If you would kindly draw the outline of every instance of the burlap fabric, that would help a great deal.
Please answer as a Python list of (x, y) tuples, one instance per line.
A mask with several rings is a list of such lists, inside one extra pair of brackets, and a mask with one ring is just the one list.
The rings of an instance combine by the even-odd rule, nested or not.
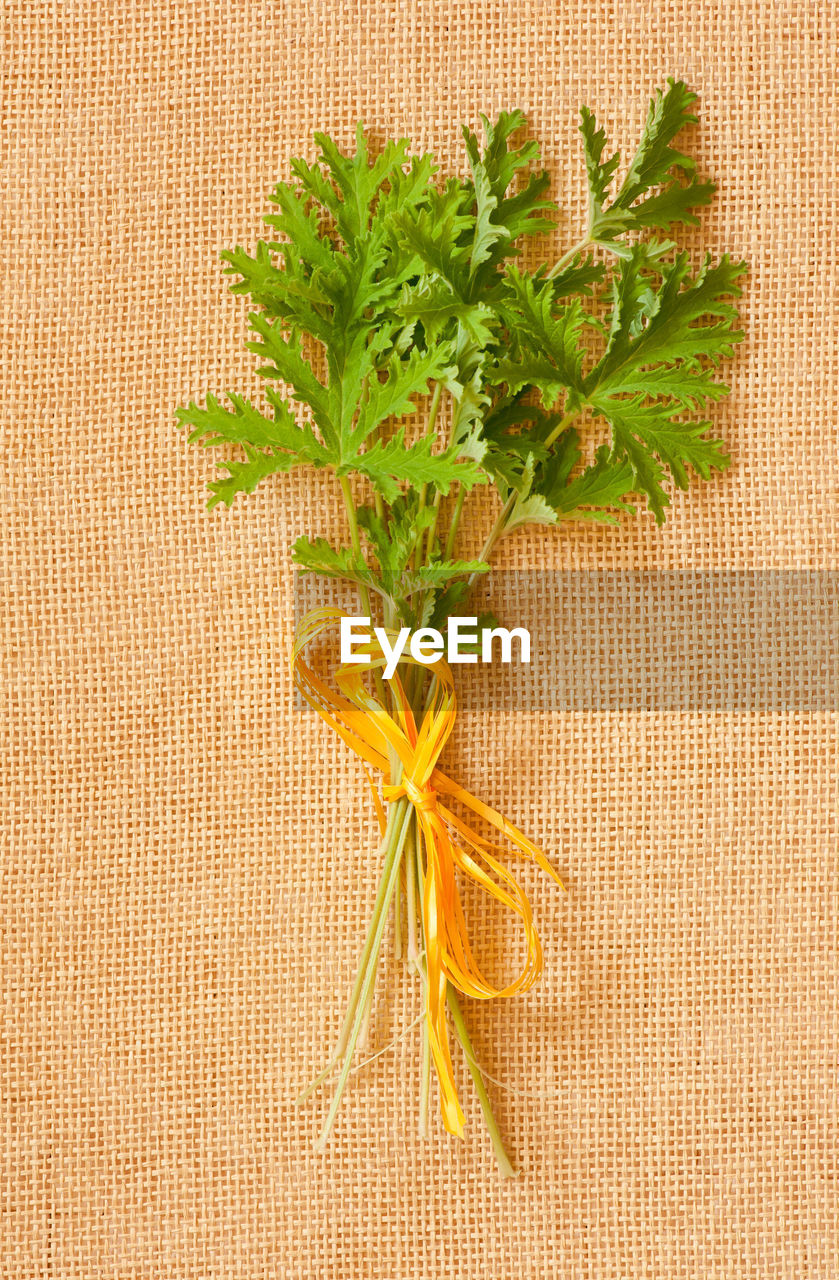
[[(839, 1273), (836, 1226), (837, 724), (835, 713), (484, 712), (468, 701), (448, 764), (546, 845), (571, 890), (566, 899), (526, 870), (546, 951), (545, 980), (526, 998), (467, 1011), (504, 1131), (524, 1176), (498, 1180), (469, 1087), (463, 1087), (470, 1141), (416, 1138), (417, 1042), (410, 1035), (355, 1077), (328, 1155), (310, 1149), (322, 1107), (291, 1105), (333, 1041), (372, 897), (374, 824), (361, 770), (311, 715), (293, 707), (285, 662), (292, 594), (288, 541), (302, 531), (341, 533), (341, 514), (327, 480), (307, 475), (271, 484), (227, 514), (202, 509), (210, 462), (174, 431), (172, 407), (207, 388), (258, 388), (244, 340), (244, 304), (224, 291), (217, 251), (258, 236), (267, 189), (324, 125), (346, 143), (360, 117), (381, 137), (404, 134), (460, 165), (458, 122), (507, 106), (527, 109), (567, 208), (566, 244), (577, 238), (584, 204), (576, 108), (590, 103), (624, 146), (638, 134), (650, 88), (677, 73), (702, 95), (691, 145), (722, 190), (691, 244), (751, 261), (732, 398), (715, 413), (737, 460), (728, 475), (678, 501), (663, 532), (641, 518), (618, 531), (577, 529), (511, 540), (504, 564), (589, 567), (837, 567), (836, 5), (832, 3), (427, 3), (9, 4), (3, 13), (3, 504), (5, 820), (3, 824), (3, 1276), (94, 1280), (289, 1277), (485, 1280), (513, 1277), (829, 1280)], [(392, 964), (384, 973), (370, 1047), (383, 1046), (415, 1017), (415, 992)], [(478, 914), (475, 935), (495, 956), (506, 937)]]

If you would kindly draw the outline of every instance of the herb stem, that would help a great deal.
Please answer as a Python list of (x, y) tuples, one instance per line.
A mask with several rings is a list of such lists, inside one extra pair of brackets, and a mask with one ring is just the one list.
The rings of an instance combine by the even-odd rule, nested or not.
[(349, 523), (352, 549), (356, 554), (361, 555), (360, 536), (356, 510), (349, 479), (346, 475), (340, 475), (338, 479), (344, 498)]
[(409, 830), (406, 852), (406, 904), (407, 926), (407, 944), (406, 957), (407, 963), (419, 973), (420, 951), (418, 943), (417, 918), (418, 905), (417, 900), (417, 868), (416, 863), (417, 855), (416, 822), (414, 822)]
[(453, 556), (456, 536), (458, 529), (466, 495), (466, 490), (461, 486), (459, 488), (457, 497), (452, 515), (445, 545), (444, 555), (443, 557), (445, 561), (451, 560)]
[(571, 424), (579, 415), (588, 404), (588, 400), (585, 399), (576, 404), (574, 408), (569, 410), (565, 413), (560, 421), (553, 429), (544, 442), (544, 448), (550, 448), (556, 440)]
[[(429, 1129), (431, 1059), (430, 1038), (427, 1012), (428, 1008), (428, 984), (425, 950), (417, 958), (417, 971), (420, 977), (423, 1014), (421, 1029), (421, 1059), (418, 1130), (421, 1137), (427, 1137)], [(422, 922), (422, 935), (424, 940), (425, 923), (421, 855), (421, 843), (418, 838), (414, 844), (414, 852), (413, 866), (409, 869), (416, 882), (419, 914)]]
[[(297, 1104), (302, 1103), (318, 1089), (344, 1055), (357, 1010), (365, 976), (368, 968), (376, 930), (383, 910), (386, 890), (386, 876), (383, 874), (380, 880), (357, 973), (334, 1052), (329, 1062), (322, 1072), (316, 1077), (296, 1099)], [(388, 821), (381, 848), (386, 854), (392, 842), (396, 816), (394, 804), (388, 815)]]
[[(432, 396), (426, 430), (426, 434), (430, 436), (434, 431), (441, 401), (443, 389), (442, 383), (436, 382)], [(426, 504), (428, 485), (424, 482), (419, 489), (418, 506), (418, 512), (423, 510)], [(413, 568), (418, 569), (422, 539), (420, 535), (414, 548), (413, 557)], [(427, 547), (432, 546), (431, 542), (427, 542)], [(439, 489), (436, 496), (439, 501)]]
[[(503, 534), (507, 521), (515, 506), (517, 496), (514, 492), (508, 499), (490, 531), (480, 552), (479, 560), (487, 562), (496, 543)], [(469, 579), (469, 587), (473, 585), (478, 575), (474, 572)]]
[(393, 951), (395, 959), (401, 960), (404, 954), (403, 941), (402, 918), (401, 902), (402, 898), (401, 885), (401, 877), (398, 883), (393, 903), (393, 915), (394, 919), (393, 932)]
[[(340, 475), (338, 479), (343, 495), (349, 524), (352, 549), (356, 556), (362, 558), (362, 553), (359, 528), (356, 509), (349, 480), (346, 475)], [(370, 594), (365, 583), (359, 583), (359, 593), (367, 616), (372, 617)]]
[(441, 496), (440, 490), (437, 488), (433, 504), (433, 518), (427, 532), (426, 547), (425, 555), (427, 561), (433, 557), (434, 544), (439, 516)]
[(443, 389), (442, 382), (436, 382), (429, 410), (427, 429), (429, 435), (434, 431), (441, 401)]
[(491, 1139), (495, 1156), (502, 1176), (507, 1177), (516, 1176), (516, 1171), (505, 1148), (474, 1052), (460, 1005), (452, 985), (450, 981), (447, 985), (447, 998), (457, 1036), (463, 1049), (484, 1116)]
[[(497, 541), (504, 535), (509, 518), (515, 508), (518, 494), (512, 493), (508, 499), (492, 527), (481, 550), (479, 558), (483, 561), (488, 560)], [(582, 400), (564, 414), (561, 420), (554, 428), (544, 442), (544, 447), (549, 448), (587, 406), (589, 400)], [(469, 588), (473, 586), (478, 576), (476, 572), (469, 577)]]
[(588, 235), (587, 235), (570, 249), (558, 260), (547, 274), (548, 279), (554, 278), (558, 273), (574, 259), (574, 257), (588, 248), (591, 242)]
[(362, 980), (359, 1003), (352, 1021), (352, 1028), (347, 1038), (343, 1063), (329, 1110), (315, 1145), (316, 1150), (323, 1151), (335, 1120), (349, 1075), (354, 1054), (362, 1028), (366, 1010), (372, 994), (386, 921), (391, 901), (398, 882), (404, 844), (412, 818), (412, 808), (405, 799), (395, 801), (393, 812), (395, 816), (391, 831), (399, 834), (390, 840), (381, 878), (381, 909), (372, 933), (366, 966), (362, 966)]

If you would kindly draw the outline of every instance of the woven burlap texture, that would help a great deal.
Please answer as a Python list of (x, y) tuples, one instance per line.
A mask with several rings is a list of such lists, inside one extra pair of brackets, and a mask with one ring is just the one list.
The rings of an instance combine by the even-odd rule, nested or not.
[[(36, 3), (9, 0), (3, 13), (3, 369), (4, 801), (2, 884), (4, 1180), (0, 1274), (73, 1280), (250, 1280), (274, 1278), (693, 1280), (836, 1277), (837, 725), (835, 713), (484, 711), (468, 699), (448, 760), (451, 771), (545, 845), (570, 889), (566, 898), (525, 867), (547, 958), (543, 982), (524, 998), (467, 1008), (477, 1050), (522, 1177), (499, 1180), (464, 1072), (468, 1141), (417, 1137), (417, 1035), (411, 1033), (354, 1078), (328, 1153), (311, 1150), (323, 1103), (296, 1110), (292, 1097), (320, 1065), (336, 1033), (375, 888), (375, 826), (359, 764), (291, 697), (285, 657), (293, 593), (288, 543), (301, 532), (342, 535), (342, 513), (327, 479), (305, 474), (272, 482), (228, 512), (203, 509), (212, 462), (174, 430), (173, 407), (212, 388), (258, 392), (242, 301), (225, 292), (219, 249), (256, 240), (269, 188), (323, 126), (347, 144), (360, 117), (378, 138), (406, 134), (454, 168), (464, 164), (458, 124), (505, 107), (526, 109), (566, 211), (562, 245), (578, 239), (585, 205), (576, 109), (588, 102), (624, 148), (637, 136), (652, 87), (678, 74), (701, 94), (690, 146), (721, 191), (688, 246), (750, 260), (743, 310), (747, 338), (729, 372), (733, 396), (713, 413), (735, 456), (732, 471), (678, 499), (663, 531), (639, 516), (619, 530), (577, 528), (511, 538), (501, 562), (528, 567), (837, 567), (837, 6), (831, 2), (493, 3)], [(386, 1046), (417, 1014), (415, 989), (390, 963), (383, 975), (369, 1047)], [(476, 913), (476, 943), (496, 955), (507, 934)]]

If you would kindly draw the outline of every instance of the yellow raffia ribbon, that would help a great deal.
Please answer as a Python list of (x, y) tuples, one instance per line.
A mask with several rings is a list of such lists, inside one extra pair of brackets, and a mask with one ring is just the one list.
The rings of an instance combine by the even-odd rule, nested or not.
[[(397, 674), (389, 681), (397, 710), (394, 716), (364, 684), (364, 674), (383, 667), (386, 659), (377, 641), (355, 648), (367, 657), (365, 663), (339, 665), (333, 675), (340, 694), (336, 694), (303, 659), (304, 649), (323, 631), (339, 623), (345, 612), (334, 607), (308, 612), (296, 629), (291, 656), (295, 685), (308, 704), (364, 762), (383, 773), (382, 797), (387, 803), (405, 797), (415, 810), (420, 842), (420, 871), (422, 887), (422, 917), (427, 983), (426, 1015), (431, 1052), (440, 1084), (442, 1116), (447, 1131), (462, 1137), (464, 1120), (455, 1085), (446, 1024), (446, 983), (474, 998), (489, 999), (525, 991), (536, 981), (542, 969), (542, 952), (528, 899), (518, 882), (490, 850), (496, 849), (451, 810), (448, 801), (456, 801), (488, 823), (560, 885), (561, 881), (541, 851), (511, 823), (435, 767), (456, 721), (456, 701), (451, 670), (442, 658), (433, 664), (434, 689), (418, 725)], [(487, 981), (473, 955), (455, 875), (458, 870), (522, 920), (527, 954), (518, 977), (501, 988)], [(380, 825), (384, 827), (384, 811), (373, 781), (368, 772)], [(398, 760), (397, 779), (392, 776), (391, 759)]]

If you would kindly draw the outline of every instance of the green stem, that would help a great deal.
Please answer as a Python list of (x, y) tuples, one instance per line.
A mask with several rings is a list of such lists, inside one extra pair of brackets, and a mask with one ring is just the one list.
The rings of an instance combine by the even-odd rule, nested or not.
[(436, 532), (439, 516), (441, 497), (441, 492), (437, 488), (433, 504), (433, 518), (427, 532), (426, 543), (426, 560), (430, 560), (433, 554)]
[[(343, 495), (349, 524), (352, 548), (357, 557), (362, 557), (361, 541), (356, 509), (348, 476), (343, 475), (338, 477), (339, 482)], [(370, 596), (367, 586), (362, 583), (359, 587), (359, 593), (367, 616), (372, 618), (372, 613)]]
[(580, 414), (588, 406), (588, 400), (584, 399), (573, 408), (565, 413), (560, 421), (554, 428), (544, 442), (544, 447), (549, 449), (556, 440)]
[(395, 959), (401, 960), (404, 954), (403, 941), (401, 899), (401, 881), (397, 886), (393, 906), (394, 921), (393, 936), (393, 950)]
[[(429, 409), (429, 415), (425, 434), (431, 435), (435, 427), (443, 390), (442, 383), (438, 382), (435, 385)], [(419, 493), (418, 511), (425, 509), (428, 488), (427, 484), (422, 484)], [(420, 555), (422, 538), (420, 537), (414, 549), (413, 556), (413, 565), (414, 569), (418, 568)], [(437, 496), (439, 497), (439, 490)]]
[[(327, 1065), (295, 1100), (299, 1105), (315, 1092), (329, 1075), (344, 1055), (355, 1018), (366, 974), (368, 969), (376, 931), (384, 909), (387, 885), (387, 875), (383, 872), (379, 885), (357, 973), (334, 1052)], [(388, 818), (387, 826), (380, 850), (387, 854), (393, 840), (396, 817), (396, 806), (392, 806)]]
[(374, 985), (381, 946), (389, 907), (398, 881), (404, 844), (413, 814), (411, 807), (405, 799), (394, 802), (393, 811), (396, 815), (392, 830), (399, 830), (395, 840), (391, 840), (383, 868), (382, 879), (383, 886), (382, 907), (373, 933), (368, 962), (364, 970), (358, 1007), (353, 1018), (351, 1030), (347, 1039), (343, 1063), (330, 1106), (320, 1134), (314, 1145), (316, 1150), (322, 1151), (334, 1124), (351, 1068), (352, 1061)]
[[(492, 527), (481, 550), (479, 558), (483, 561), (487, 561), (495, 545), (506, 531), (506, 526), (510, 516), (516, 504), (517, 496), (514, 492), (507, 501)], [(589, 400), (583, 400), (572, 409), (565, 413), (560, 421), (554, 428), (544, 442), (545, 448), (549, 448), (587, 406)], [(470, 576), (469, 583), (470, 589), (474, 584), (479, 574), (474, 573)]]
[(503, 1177), (516, 1176), (516, 1171), (505, 1148), (480, 1071), (477, 1065), (474, 1052), (459, 1002), (451, 982), (447, 983), (447, 997), (456, 1033), (463, 1049), (489, 1132), (497, 1162)]
[(573, 260), (576, 255), (588, 248), (591, 242), (588, 235), (587, 235), (569, 250), (558, 260), (547, 274), (548, 279), (555, 277), (561, 270)]
[(406, 959), (409, 966), (419, 972), (420, 950), (418, 943), (417, 918), (418, 907), (416, 859), (417, 855), (416, 822), (414, 822), (409, 832), (406, 853), (406, 895), (407, 941)]
[(459, 488), (457, 497), (452, 515), (445, 546), (443, 560), (450, 561), (453, 557), (456, 536), (458, 529), (466, 495), (466, 490), (461, 486)]
[[(507, 501), (491, 529), (480, 552), (479, 559), (486, 562), (489, 558), (496, 543), (503, 534), (508, 519), (516, 503), (517, 494), (513, 493)], [(470, 586), (474, 580), (477, 575), (472, 575)]]

